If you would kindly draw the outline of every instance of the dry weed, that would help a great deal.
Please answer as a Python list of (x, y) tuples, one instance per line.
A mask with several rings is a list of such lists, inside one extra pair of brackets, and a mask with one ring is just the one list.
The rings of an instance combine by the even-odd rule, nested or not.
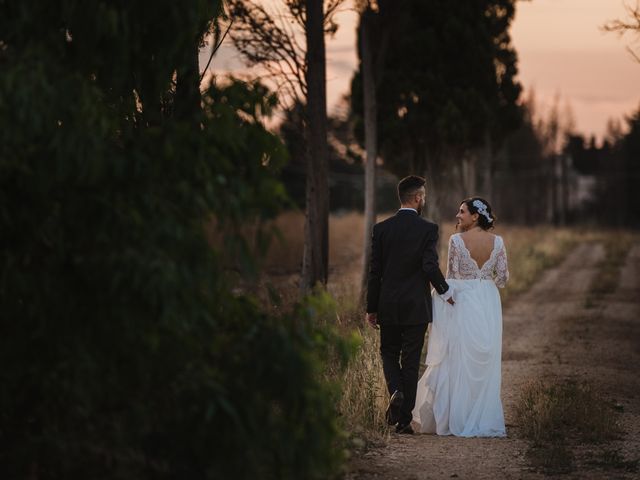
[(570, 439), (585, 442), (597, 443), (615, 438), (620, 433), (617, 423), (616, 413), (612, 405), (595, 392), (589, 384), (571, 381), (555, 382), (536, 380), (524, 386), (519, 402), (516, 407), (516, 417), (521, 435), (536, 444), (542, 444)]
[(620, 270), (633, 244), (638, 241), (638, 235), (630, 232), (622, 231), (613, 231), (601, 234), (598, 240), (602, 242), (605, 248), (605, 256), (599, 265), (599, 273), (595, 275), (590, 288), (589, 306), (593, 306), (597, 302), (604, 296), (615, 291), (619, 280)]
[(346, 427), (349, 431), (367, 438), (381, 436), (385, 431), (384, 410), (386, 406), (387, 394), (378, 347), (378, 336), (376, 331), (364, 328), (359, 330), (362, 340), (362, 346), (343, 375), (342, 380), (342, 395), (340, 405), (340, 412)]
[(572, 446), (576, 444), (591, 443), (600, 443), (617, 438), (621, 432), (617, 423), (617, 415), (612, 405), (595, 392), (589, 384), (570, 381), (557, 381), (535, 380), (525, 385), (516, 408), (516, 421), (519, 427), (519, 435), (530, 441), (530, 447), (527, 455), (532, 466), (548, 474), (570, 473), (573, 469), (575, 457)]

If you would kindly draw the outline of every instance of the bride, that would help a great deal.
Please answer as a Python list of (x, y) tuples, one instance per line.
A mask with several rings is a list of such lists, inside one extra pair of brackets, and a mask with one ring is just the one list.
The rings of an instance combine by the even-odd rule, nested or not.
[(447, 282), (454, 290), (455, 307), (433, 294), (433, 322), (428, 340), (427, 370), (419, 381), (416, 402), (413, 415), (420, 432), (468, 437), (479, 436), (506, 436), (501, 396), (501, 371), (502, 314), (500, 296), (496, 287), (503, 287), (508, 279), (507, 258), (502, 237), (488, 233), (495, 223), (490, 204), (482, 198), (474, 197), (462, 202), (457, 216), (459, 233), (452, 235), (449, 242)]

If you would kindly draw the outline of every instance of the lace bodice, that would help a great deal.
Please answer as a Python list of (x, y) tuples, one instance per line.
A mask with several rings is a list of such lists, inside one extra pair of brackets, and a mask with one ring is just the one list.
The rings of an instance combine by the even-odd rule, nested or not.
[(506, 251), (503, 240), (500, 236), (495, 235), (493, 249), (489, 258), (480, 268), (472, 257), (464, 242), (460, 234), (455, 234), (450, 237), (449, 244), (447, 278), (464, 280), (467, 279), (482, 279), (493, 280), (498, 287), (503, 288), (508, 280), (509, 276)]

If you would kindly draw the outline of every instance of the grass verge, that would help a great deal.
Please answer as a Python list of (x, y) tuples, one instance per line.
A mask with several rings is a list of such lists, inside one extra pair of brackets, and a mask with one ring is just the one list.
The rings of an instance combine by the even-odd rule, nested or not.
[(618, 438), (622, 434), (618, 424), (618, 415), (612, 404), (597, 394), (589, 384), (567, 380), (563, 381), (537, 380), (525, 384), (516, 407), (516, 422), (519, 426), (519, 434), (529, 442), (528, 458), (533, 467), (547, 474), (559, 474), (573, 471), (575, 458), (572, 446), (587, 443), (601, 443)]
[(504, 233), (496, 232), (503, 237), (507, 251), (510, 277), (506, 287), (501, 291), (502, 302), (506, 304), (517, 295), (526, 291), (537, 281), (545, 270), (559, 264), (565, 257), (572, 247), (576, 245), (582, 238), (581, 232), (575, 229), (542, 226), (538, 227), (522, 227), (506, 228)]
[(639, 240), (637, 234), (622, 231), (620, 232), (613, 232), (604, 236), (601, 240), (605, 249), (605, 255), (598, 267), (598, 274), (594, 276), (585, 305), (587, 308), (591, 308), (601, 301), (604, 296), (614, 292), (618, 285), (621, 268), (633, 244)]

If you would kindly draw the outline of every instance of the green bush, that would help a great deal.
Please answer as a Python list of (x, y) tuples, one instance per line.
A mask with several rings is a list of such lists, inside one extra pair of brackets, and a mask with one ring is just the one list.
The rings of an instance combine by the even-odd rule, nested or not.
[[(253, 269), (243, 237), (234, 237), (233, 250), (214, 251), (203, 230), (213, 215), (221, 228), (274, 214), (286, 198), (276, 175), (286, 156), (278, 139), (264, 129), (260, 120), (276, 103), (262, 85), (238, 82), (210, 87), (200, 96), (192, 67), (202, 35), (215, 29), (220, 3), (197, 0), (185, 4), (171, 0), (120, 2), (54, 0), (46, 2), (0, 2), (0, 385), (0, 478), (177, 478), (327, 478), (341, 460), (332, 448), (339, 433), (335, 418), (335, 387), (324, 380), (327, 346), (336, 342), (329, 330), (318, 327), (308, 309), (280, 318), (264, 315), (252, 299), (232, 294), (233, 285), (222, 266), (230, 263)], [(189, 83), (199, 100), (181, 103), (181, 86)]]

